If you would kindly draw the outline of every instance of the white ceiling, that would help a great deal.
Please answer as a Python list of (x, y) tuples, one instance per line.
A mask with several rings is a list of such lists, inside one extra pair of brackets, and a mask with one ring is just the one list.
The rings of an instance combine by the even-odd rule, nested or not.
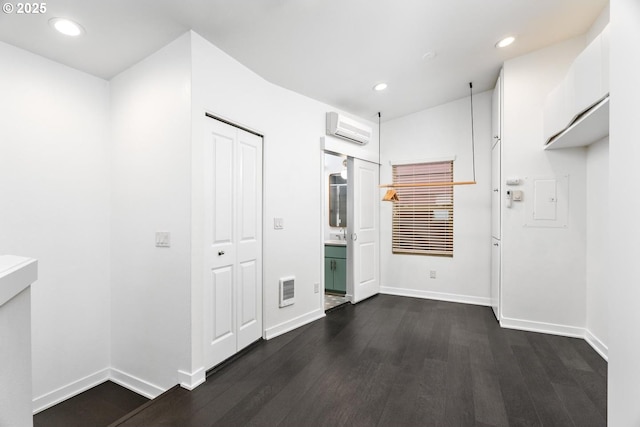
[[(190, 29), (196, 32), (271, 82), (363, 117), (374, 120), (380, 110), (385, 121), (468, 95), (468, 82), (474, 82), (474, 93), (493, 88), (502, 61), (586, 32), (595, 19), (607, 4), (607, 0), (56, 0), (48, 3), (45, 15), (0, 14), (0, 40), (105, 79), (111, 78)], [(82, 24), (87, 35), (74, 39), (55, 33), (47, 23), (51, 17), (69, 17)], [(517, 42), (501, 51), (493, 46), (502, 36), (517, 35)], [(384, 92), (372, 92), (373, 84), (386, 81), (390, 87)], [(422, 60), (428, 50), (437, 53), (433, 60)]]

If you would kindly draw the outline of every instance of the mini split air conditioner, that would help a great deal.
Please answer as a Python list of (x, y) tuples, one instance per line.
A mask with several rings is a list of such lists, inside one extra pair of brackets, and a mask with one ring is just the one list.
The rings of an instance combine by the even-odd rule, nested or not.
[(371, 127), (356, 121), (336, 112), (327, 112), (326, 119), (326, 131), (327, 135), (333, 135), (361, 145), (367, 144), (370, 140), (372, 135), (372, 129)]

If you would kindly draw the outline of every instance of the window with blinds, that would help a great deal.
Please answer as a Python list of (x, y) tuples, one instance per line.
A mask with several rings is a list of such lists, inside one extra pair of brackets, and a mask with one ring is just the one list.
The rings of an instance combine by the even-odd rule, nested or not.
[[(398, 199), (393, 205), (393, 226), (392, 248), (394, 253), (453, 256), (453, 185), (441, 186), (403, 187), (396, 187)], [(393, 184), (438, 183), (453, 183), (453, 161), (443, 161), (441, 162), (393, 165)]]

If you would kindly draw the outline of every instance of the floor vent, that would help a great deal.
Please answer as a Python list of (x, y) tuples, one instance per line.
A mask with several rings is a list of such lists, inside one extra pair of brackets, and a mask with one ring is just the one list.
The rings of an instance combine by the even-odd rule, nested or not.
[(280, 279), (280, 307), (283, 307), (291, 305), (295, 302), (295, 277), (288, 277)]

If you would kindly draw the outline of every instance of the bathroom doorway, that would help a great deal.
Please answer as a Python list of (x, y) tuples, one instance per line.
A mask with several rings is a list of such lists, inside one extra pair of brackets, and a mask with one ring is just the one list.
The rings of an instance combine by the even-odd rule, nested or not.
[(323, 303), (326, 311), (346, 302), (355, 304), (379, 293), (380, 289), (379, 270), (380, 251), (379, 236), (379, 164), (358, 158), (325, 151), (323, 155), (322, 185), (323, 191), (323, 208), (322, 221), (324, 269), (322, 288)]
[(348, 199), (348, 162), (346, 156), (325, 152), (324, 157), (323, 184), (323, 212), (322, 219), (323, 227), (324, 281), (322, 285), (324, 310), (328, 311), (349, 302), (347, 294), (347, 255)]

